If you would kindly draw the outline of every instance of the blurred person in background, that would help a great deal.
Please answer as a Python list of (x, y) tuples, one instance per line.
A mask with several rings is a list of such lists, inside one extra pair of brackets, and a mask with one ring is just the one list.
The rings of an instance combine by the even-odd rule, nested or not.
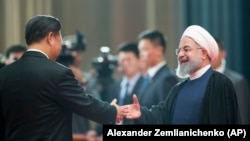
[[(141, 84), (143, 80), (143, 77), (140, 71), (140, 63), (139, 52), (137, 44), (133, 42), (124, 42), (118, 45), (118, 72), (119, 70), (122, 74), (122, 78), (120, 80), (116, 80), (116, 82), (109, 87), (109, 100), (107, 101), (112, 101), (115, 97), (117, 100), (119, 105), (124, 105), (132, 103), (132, 99), (131, 98), (132, 94), (138, 94), (140, 89)], [(131, 121), (123, 120), (123, 124), (133, 124)]]
[(219, 53), (218, 58), (213, 64), (212, 62), (212, 66), (215, 70), (224, 74), (232, 80), (236, 92), (239, 108), (240, 113), (241, 117), (242, 124), (250, 124), (250, 95), (247, 81), (242, 74), (239, 73), (228, 68), (227, 69), (226, 62), (226, 51), (224, 47), (223, 46), (222, 42), (219, 38), (215, 38), (219, 48)]
[(148, 108), (155, 104), (156, 104), (163, 99), (165, 99), (167, 95), (170, 90), (178, 81), (176, 76), (172, 70), (168, 67), (167, 62), (164, 56), (167, 48), (167, 42), (164, 36), (160, 31), (154, 30), (146, 30), (142, 32), (138, 35), (139, 41), (138, 46), (139, 48), (140, 58), (142, 62), (140, 63), (146, 63), (144, 67), (144, 71), (147, 70), (147, 74), (143, 74), (145, 75), (138, 96), (139, 102), (140, 100), (141, 105), (148, 107)]
[(5, 54), (5, 65), (8, 65), (20, 59), (24, 53), (25, 51), (26, 53), (27, 47), (21, 44), (16, 44), (11, 46), (7, 49), (7, 50)]

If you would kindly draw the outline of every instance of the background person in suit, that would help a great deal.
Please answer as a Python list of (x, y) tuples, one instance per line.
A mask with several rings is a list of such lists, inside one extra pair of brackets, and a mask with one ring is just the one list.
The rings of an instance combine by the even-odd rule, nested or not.
[(76, 113), (94, 121), (105, 124), (113, 124), (122, 119), (122, 108), (115, 104), (115, 100), (112, 104), (102, 102), (90, 95), (86, 94), (82, 87), (81, 87), (70, 69), (60, 64), (55, 62), (62, 48), (61, 24), (58, 18), (51, 16), (43, 15), (39, 15), (30, 19), (25, 28), (25, 37), (28, 49), (24, 54), (21, 59), (0, 70), (0, 141), (14, 140), (16, 141), (20, 140), (31, 141), (37, 140), (56, 141), (72, 141), (72, 112)]
[(241, 117), (242, 124), (250, 124), (250, 95), (247, 81), (242, 74), (241, 74), (226, 67), (226, 50), (225, 50), (221, 41), (219, 38), (216, 38), (216, 41), (218, 45), (219, 49), (219, 54), (218, 58), (212, 65), (212, 66), (215, 70), (224, 74), (232, 80), (236, 92), (239, 108), (240, 113)]
[(20, 59), (21, 57), (27, 49), (26, 46), (25, 46), (21, 44), (13, 44), (15, 45), (11, 45), (6, 51), (4, 55), (2, 54), (0, 54), (0, 68), (1, 68), (14, 62)]
[[(122, 74), (122, 78), (121, 80), (117, 80), (114, 84), (110, 86), (109, 90), (109, 94), (110, 98), (109, 101), (113, 101), (111, 100), (115, 98), (117, 99), (119, 105), (124, 105), (132, 103), (132, 99), (131, 98), (132, 94), (138, 94), (139, 90), (141, 84), (143, 79), (142, 75), (140, 71), (140, 66), (139, 51), (136, 43), (130, 42), (123, 42), (125, 43), (121, 43), (118, 47), (119, 48), (118, 53), (118, 69)], [(123, 124), (131, 124), (131, 120), (127, 121), (128, 120), (123, 120)]]
[(27, 47), (21, 44), (17, 44), (10, 46), (7, 50), (5, 54), (5, 65), (8, 65), (16, 61), (17, 60), (19, 60), (27, 49)]
[(178, 82), (177, 78), (172, 70), (170, 70), (165, 59), (164, 55), (166, 50), (167, 44), (166, 40), (164, 36), (160, 31), (154, 30), (146, 30), (139, 34), (139, 49), (141, 60), (142, 61), (147, 63), (148, 70), (141, 88), (138, 98), (141, 104), (141, 105), (145, 106), (150, 107), (155, 104), (158, 104), (158, 102), (165, 98), (172, 87)]

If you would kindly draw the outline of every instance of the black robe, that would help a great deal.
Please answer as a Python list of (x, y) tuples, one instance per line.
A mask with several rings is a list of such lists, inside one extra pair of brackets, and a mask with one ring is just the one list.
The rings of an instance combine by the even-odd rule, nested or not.
[[(206, 88), (204, 97), (202, 101), (202, 105), (200, 113), (200, 124), (240, 124), (240, 119), (237, 101), (236, 94), (231, 80), (224, 75), (218, 72), (214, 71), (210, 77)], [(173, 87), (165, 100), (159, 103), (158, 105), (154, 105), (149, 109), (145, 107), (141, 107), (142, 116), (138, 119), (136, 123), (145, 124), (171, 124), (171, 120), (173, 113), (172, 109), (177, 95), (179, 91), (184, 85), (188, 80), (183, 80), (185, 81), (180, 82)]]

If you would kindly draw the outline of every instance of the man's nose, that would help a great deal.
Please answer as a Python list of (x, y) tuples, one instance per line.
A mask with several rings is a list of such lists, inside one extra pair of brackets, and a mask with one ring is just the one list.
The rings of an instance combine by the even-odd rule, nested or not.
[(184, 56), (184, 52), (182, 51), (181, 50), (177, 56), (177, 58), (180, 58)]

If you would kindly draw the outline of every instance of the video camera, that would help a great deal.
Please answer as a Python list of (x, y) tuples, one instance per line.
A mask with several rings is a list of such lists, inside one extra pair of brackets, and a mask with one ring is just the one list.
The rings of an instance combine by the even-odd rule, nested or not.
[(100, 55), (96, 57), (92, 60), (92, 63), (93, 69), (94, 67), (97, 72), (99, 77), (101, 78), (110, 77), (113, 73), (114, 70), (117, 65), (117, 57), (111, 54), (110, 52), (110, 48), (106, 46), (104, 46), (100, 48)]
[(97, 73), (96, 77), (97, 81), (97, 85), (99, 86), (99, 94), (102, 100), (107, 101), (108, 101), (108, 87), (114, 82), (113, 73), (118, 64), (117, 61), (117, 57), (111, 54), (110, 52), (110, 48), (106, 46), (104, 46), (100, 48), (100, 55), (96, 57), (92, 60), (92, 66), (95, 70)]
[(77, 31), (76, 32), (74, 35), (70, 35), (63, 38), (62, 49), (62, 50), (57, 59), (57, 63), (58, 62), (66, 66), (73, 64), (74, 60), (74, 58), (71, 53), (73, 51), (85, 51), (86, 49), (86, 40), (84, 36), (81, 32)]

